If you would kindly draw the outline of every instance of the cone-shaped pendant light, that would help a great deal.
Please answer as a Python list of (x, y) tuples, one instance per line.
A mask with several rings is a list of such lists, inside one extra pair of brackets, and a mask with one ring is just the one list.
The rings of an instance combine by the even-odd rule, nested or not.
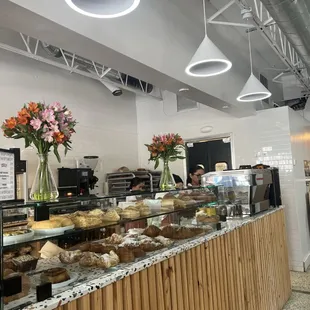
[(204, 39), (194, 55), (191, 60), (185, 71), (189, 75), (199, 77), (205, 77), (217, 75), (223, 73), (227, 71), (231, 68), (232, 64), (226, 57), (215, 45), (206, 35)]
[(270, 91), (251, 73), (251, 74), (245, 85), (237, 98), (238, 101), (244, 102), (248, 102), (262, 100), (270, 97), (271, 95)]
[(141, 0), (65, 0), (68, 5), (74, 10), (79, 13), (90, 17), (97, 18), (114, 18), (126, 15), (128, 14), (137, 8)]
[(206, 25), (207, 27), (205, 0), (203, 0), (204, 21), (205, 29), (205, 37), (204, 39), (193, 56), (185, 71), (188, 75), (198, 77), (205, 77), (217, 75), (223, 73), (227, 71), (231, 68), (232, 64), (227, 58), (213, 42), (209, 38), (208, 39)]
[(272, 95), (270, 91), (254, 76), (253, 71), (252, 58), (251, 43), (250, 36), (250, 32), (248, 32), (249, 49), (250, 57), (250, 62), (251, 72), (250, 76), (239, 95), (237, 98), (238, 101), (243, 102), (250, 102), (263, 100), (268, 98)]

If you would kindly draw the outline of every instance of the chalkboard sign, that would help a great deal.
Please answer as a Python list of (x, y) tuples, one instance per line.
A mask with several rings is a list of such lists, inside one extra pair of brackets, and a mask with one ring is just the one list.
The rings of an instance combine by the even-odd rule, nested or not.
[(16, 199), (16, 188), (15, 184), (16, 180), (15, 171), (15, 155), (13, 151), (2, 149), (0, 149), (0, 200), (1, 202), (6, 201), (11, 201)]

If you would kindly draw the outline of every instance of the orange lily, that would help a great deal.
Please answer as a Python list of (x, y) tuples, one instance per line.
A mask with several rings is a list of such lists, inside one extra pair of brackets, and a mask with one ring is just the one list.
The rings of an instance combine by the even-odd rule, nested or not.
[(13, 117), (10, 118), (5, 121), (5, 126), (10, 129), (14, 129), (16, 127), (17, 123), (15, 118)]
[(54, 137), (57, 143), (62, 143), (65, 136), (62, 132), (56, 132), (55, 134), (54, 132)]
[(27, 109), (26, 108), (22, 108), (18, 113), (18, 117), (25, 118), (30, 118), (30, 115)]
[(25, 125), (28, 123), (28, 119), (25, 117), (23, 117), (19, 116), (17, 120), (18, 124)]
[(39, 112), (39, 108), (37, 103), (33, 102), (30, 102), (28, 105), (28, 111), (35, 113), (38, 113)]

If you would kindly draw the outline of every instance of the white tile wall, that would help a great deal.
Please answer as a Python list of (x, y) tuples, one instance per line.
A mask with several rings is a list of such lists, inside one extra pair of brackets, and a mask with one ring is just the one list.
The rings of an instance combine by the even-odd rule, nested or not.
[[(97, 168), (96, 174), (100, 180), (98, 192), (102, 192), (105, 172), (110, 172), (122, 166), (127, 166), (135, 169), (138, 165), (137, 134), (137, 122), (135, 96), (129, 92), (120, 97), (113, 97), (109, 91), (100, 83), (77, 75), (71, 74), (47, 65), (6, 52), (0, 51), (0, 87), (1, 103), (0, 120), (15, 115), (24, 103), (30, 101), (44, 101), (48, 103), (58, 101), (70, 108), (78, 122), (76, 129), (77, 133), (72, 137), (73, 149), (66, 157), (62, 156), (62, 164), (58, 164), (53, 156), (51, 156), (51, 164), (54, 171), (61, 166), (76, 167), (76, 160), (86, 155), (96, 155), (100, 157), (100, 163)], [(23, 141), (7, 139), (0, 135), (0, 143), (1, 147), (21, 147), (23, 158), (28, 160), (29, 170), (29, 180), (31, 184), (37, 164), (34, 150), (30, 149), (24, 150)]]
[[(291, 135), (303, 134), (306, 130), (305, 126), (310, 124), (306, 122), (295, 112), (286, 108), (270, 109), (258, 112), (256, 116), (239, 119), (233, 118), (202, 105), (200, 110), (177, 113), (175, 108), (176, 104), (175, 95), (165, 93), (164, 102), (158, 102), (148, 98), (137, 97), (137, 106), (139, 142), (139, 160), (141, 166), (150, 167), (147, 163), (148, 153), (143, 143), (149, 143), (153, 134), (168, 132), (177, 132), (187, 139), (204, 138), (221, 135), (232, 134), (233, 155), (235, 159), (235, 167), (245, 164), (265, 163), (279, 168), (283, 203), (286, 207), (287, 233), (291, 270), (303, 270), (304, 263), (310, 251), (309, 246), (309, 231), (307, 222), (305, 200), (305, 184), (296, 182), (296, 178), (302, 176), (303, 159), (310, 159), (310, 149), (305, 146), (306, 142), (302, 143), (291, 142)], [(173, 172), (184, 177), (184, 162), (178, 161), (172, 165)], [(200, 128), (207, 125), (213, 126), (212, 132), (208, 134), (201, 133)], [(297, 162), (296, 166), (292, 165), (295, 159)], [(306, 140), (308, 146), (310, 141)]]

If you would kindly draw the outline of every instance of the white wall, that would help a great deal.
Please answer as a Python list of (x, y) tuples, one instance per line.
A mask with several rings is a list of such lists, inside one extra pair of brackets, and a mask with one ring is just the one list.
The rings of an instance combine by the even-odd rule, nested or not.
[[(305, 195), (305, 183), (298, 183), (297, 179), (303, 176), (303, 159), (310, 159), (308, 141), (294, 142), (294, 137), (305, 134), (310, 123), (306, 122), (300, 115), (286, 107), (259, 111), (256, 116), (239, 119), (234, 118), (210, 108), (203, 106), (198, 110), (179, 113), (176, 112), (176, 103), (175, 94), (165, 93), (163, 102), (156, 102), (149, 98), (137, 97), (138, 133), (139, 161), (141, 166), (152, 168), (153, 163), (147, 164), (148, 154), (144, 144), (150, 142), (153, 134), (169, 132), (179, 133), (186, 140), (231, 134), (232, 140), (233, 166), (237, 167), (242, 164), (264, 163), (279, 168), (282, 196), (282, 203), (286, 206), (287, 232), (291, 270), (303, 271), (305, 262), (310, 251), (310, 240), (306, 214)], [(184, 178), (184, 161), (178, 161), (172, 165), (172, 171)], [(200, 128), (207, 125), (213, 126), (213, 130), (208, 134), (201, 133)], [(295, 159), (297, 165), (293, 165)]]
[(289, 113), (292, 153), (294, 161), (294, 190), (297, 213), (297, 223), (296, 223), (300, 230), (301, 240), (301, 255), (303, 256), (306, 269), (310, 264), (310, 242), (309, 219), (306, 200), (306, 195), (307, 191), (305, 179), (304, 164), (304, 160), (310, 160), (310, 140), (309, 136), (310, 130), (310, 123), (301, 117), (301, 116), (290, 109)]
[[(137, 129), (135, 95), (126, 92), (120, 97), (113, 97), (109, 91), (100, 83), (77, 75), (71, 74), (47, 65), (0, 50), (0, 83), (1, 105), (0, 119), (3, 120), (16, 114), (23, 104), (30, 101), (44, 101), (48, 103), (58, 101), (70, 108), (78, 122), (76, 129), (76, 134), (72, 137), (73, 149), (65, 158), (61, 149), (62, 161), (61, 165), (57, 163), (53, 155), (50, 156), (53, 170), (60, 166), (75, 167), (75, 160), (87, 155), (98, 155), (103, 162), (99, 165), (97, 175), (101, 180), (100, 188), (102, 190), (103, 174), (123, 166), (127, 166), (131, 168), (136, 168), (138, 164), (137, 137)], [(29, 160), (29, 180), (31, 185), (37, 161), (34, 150), (28, 149), (23, 151), (22, 158)], [(19, 147), (24, 150), (23, 140), (17, 140), (7, 139), (1, 135), (0, 142), (1, 147)]]

